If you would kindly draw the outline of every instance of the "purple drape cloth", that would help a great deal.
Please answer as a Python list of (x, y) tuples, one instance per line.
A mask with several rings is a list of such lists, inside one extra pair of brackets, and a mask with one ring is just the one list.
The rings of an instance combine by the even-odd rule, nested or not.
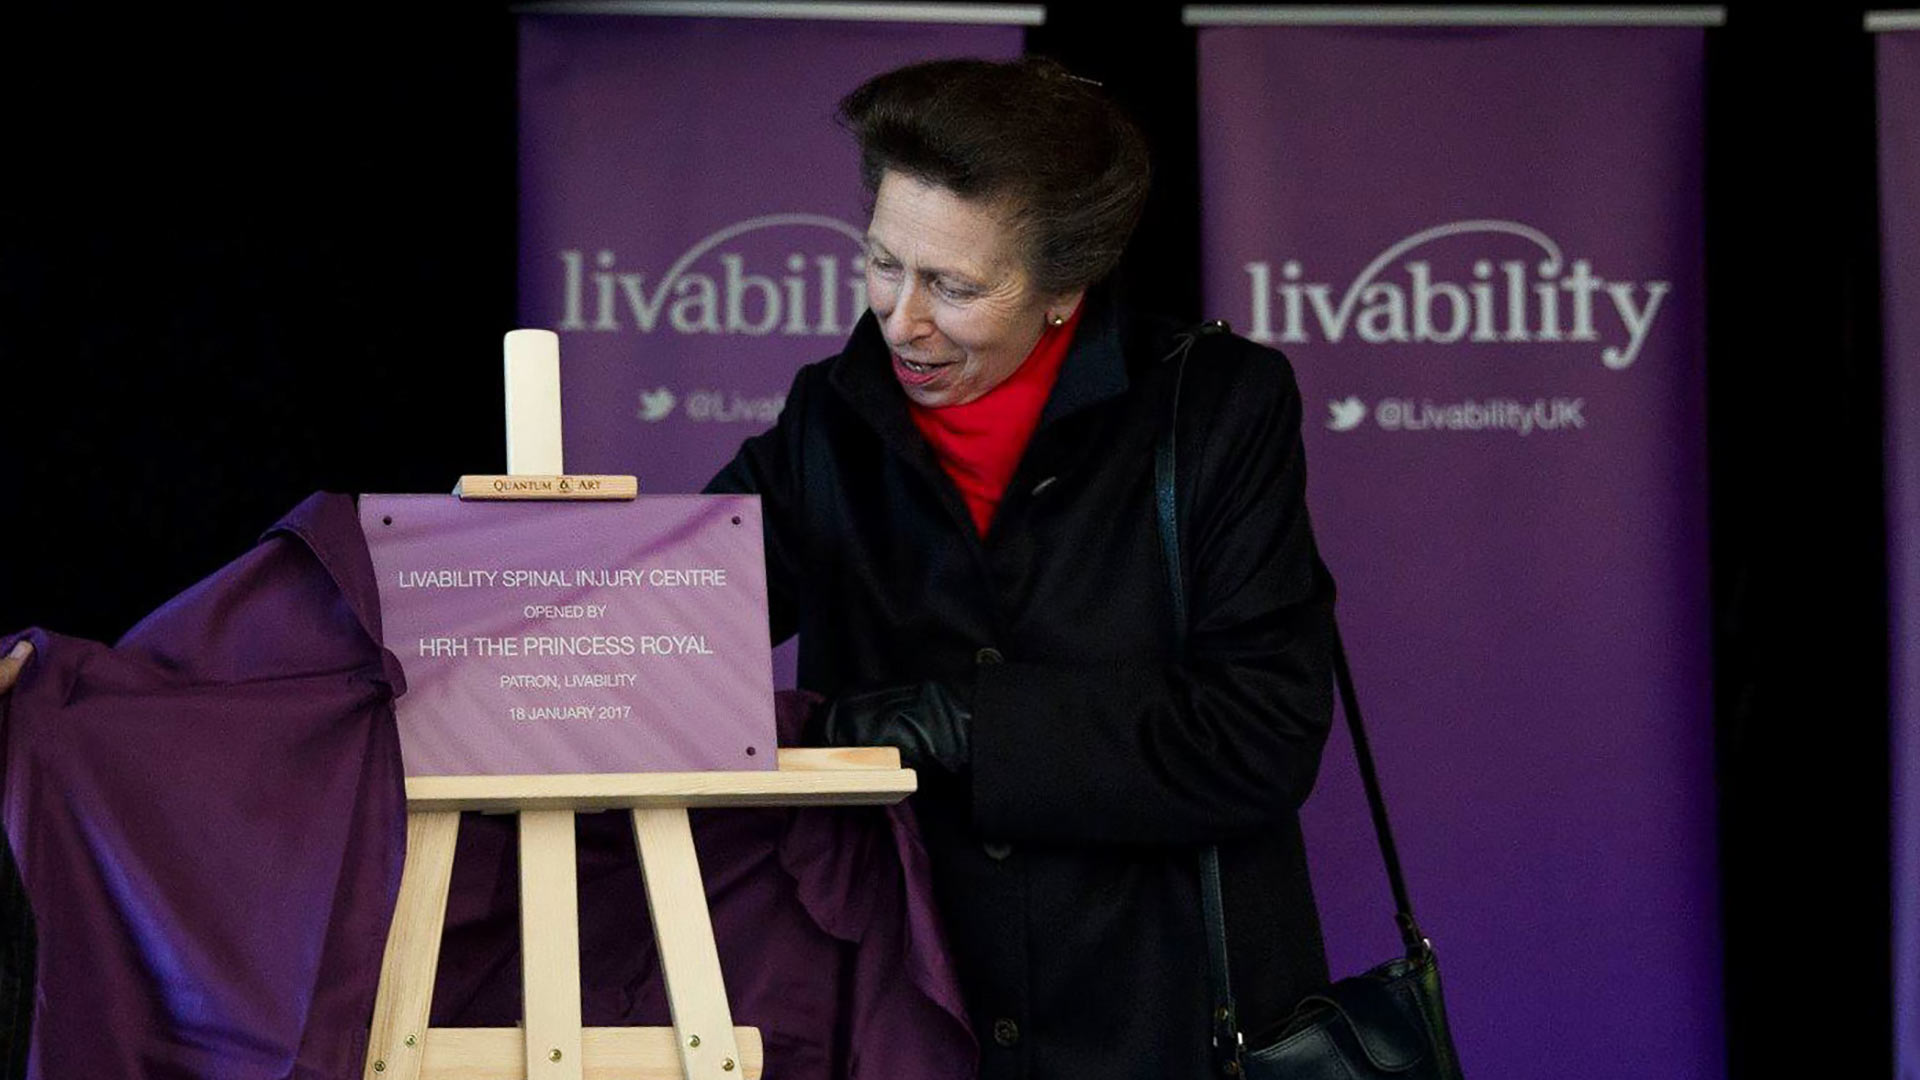
[[(398, 662), (382, 647), (375, 582), (350, 497), (316, 494), (269, 531), (259, 546), (148, 617), (113, 648), (37, 630), (0, 639), (0, 654), (25, 635), (38, 653), (4, 704), (4, 820), (36, 921), (39, 949), (30, 1075), (41, 1080), (147, 1078), (344, 1080), (361, 1074), (375, 986), (404, 852), (404, 792), (391, 701), (405, 686)], [(736, 1022), (764, 1029), (768, 1078), (973, 1076), (977, 1054), (932, 909), (925, 858), (907, 811), (899, 810), (720, 810), (695, 815), (694, 827)], [(511, 1025), (519, 1019), (517, 893), (510, 817), (464, 821), (433, 1018), (436, 1024)], [(666, 1024), (666, 1008), (627, 818), (613, 813), (581, 819), (584, 1012), (589, 1025)], [(783, 736), (804, 718), (805, 701), (782, 701)]]

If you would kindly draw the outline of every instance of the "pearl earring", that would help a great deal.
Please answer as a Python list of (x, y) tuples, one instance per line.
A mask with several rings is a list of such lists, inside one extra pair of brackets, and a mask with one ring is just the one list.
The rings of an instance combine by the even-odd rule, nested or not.
[(1049, 316), (1049, 320), (1052, 326), (1058, 327), (1064, 325), (1066, 318), (1060, 314), (1054, 313)]

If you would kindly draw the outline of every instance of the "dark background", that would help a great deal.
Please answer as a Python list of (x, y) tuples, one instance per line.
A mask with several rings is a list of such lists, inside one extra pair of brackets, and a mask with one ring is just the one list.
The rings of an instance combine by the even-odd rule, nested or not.
[[(514, 35), (504, 3), (72, 9), (0, 14), (0, 434), (12, 459), (0, 527), (0, 632), (31, 624), (111, 640), (163, 600), (240, 552), (309, 491), (445, 491), (459, 473), (504, 470), (498, 342), (515, 317)], [(1891, 1076), (1886, 603), (1872, 53), (1859, 5), (1732, 5), (1727, 25), (1708, 34), (1709, 441), (1726, 988), (1732, 1076)], [(1184, 316), (1199, 316), (1194, 42), (1172, 3), (1056, 4), (1028, 45), (1105, 84), (1139, 118), (1155, 147), (1158, 184), (1124, 272), (1133, 290)]]

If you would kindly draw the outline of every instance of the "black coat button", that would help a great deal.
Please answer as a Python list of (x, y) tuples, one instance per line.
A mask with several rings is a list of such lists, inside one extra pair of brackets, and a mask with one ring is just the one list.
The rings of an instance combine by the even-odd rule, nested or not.
[(1015, 1022), (1009, 1019), (1002, 1018), (994, 1021), (993, 1028), (993, 1036), (996, 1043), (1003, 1047), (1011, 1047), (1018, 1043), (1020, 1036), (1019, 1028)]
[(1004, 860), (1010, 856), (1013, 850), (1012, 845), (1004, 843), (992, 842), (983, 843), (983, 852), (991, 859), (998, 861)]
[(1004, 657), (999, 650), (989, 646), (978, 650), (975, 657), (977, 665), (998, 664), (1004, 662)]

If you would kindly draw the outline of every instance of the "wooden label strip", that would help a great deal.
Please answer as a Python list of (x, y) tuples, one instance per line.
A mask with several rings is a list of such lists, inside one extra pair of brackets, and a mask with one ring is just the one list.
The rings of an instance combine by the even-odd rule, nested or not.
[(475, 474), (462, 476), (454, 493), (463, 500), (632, 500), (638, 495), (637, 478), (633, 476), (611, 475), (503, 475)]

